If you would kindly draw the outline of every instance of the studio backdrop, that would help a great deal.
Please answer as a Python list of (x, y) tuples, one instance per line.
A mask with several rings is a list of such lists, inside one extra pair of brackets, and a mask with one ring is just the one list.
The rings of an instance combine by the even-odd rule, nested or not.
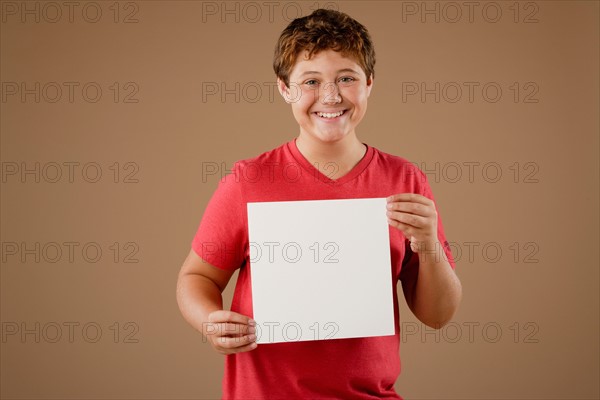
[[(598, 399), (599, 364), (598, 182), (599, 178), (599, 3), (595, 1), (125, 1), (0, 1), (1, 142), (1, 399), (214, 399), (220, 396), (224, 359), (180, 316), (175, 297), (177, 275), (211, 194), (236, 160), (253, 157), (298, 136), (298, 124), (276, 89), (272, 61), (276, 39), (289, 22), (320, 7), (346, 12), (370, 29), (376, 51), (375, 79), (365, 119), (357, 128), (358, 139), (385, 152), (407, 158), (425, 172), (434, 193), (463, 287), (463, 300), (452, 322), (437, 331), (416, 320), (400, 295), (400, 353), (403, 367), (395, 389), (406, 399)], [(236, 275), (223, 295), (229, 307)]]

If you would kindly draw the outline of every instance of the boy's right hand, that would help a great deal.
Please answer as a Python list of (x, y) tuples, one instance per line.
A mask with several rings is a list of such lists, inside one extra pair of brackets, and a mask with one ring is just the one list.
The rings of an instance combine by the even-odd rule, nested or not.
[(218, 310), (208, 314), (208, 325), (205, 330), (205, 334), (216, 351), (222, 354), (233, 354), (252, 350), (257, 347), (255, 321), (248, 317), (232, 311)]

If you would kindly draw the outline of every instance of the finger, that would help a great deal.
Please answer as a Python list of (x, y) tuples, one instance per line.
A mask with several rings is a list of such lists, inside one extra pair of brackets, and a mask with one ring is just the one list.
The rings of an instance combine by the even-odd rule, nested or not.
[(413, 214), (427, 217), (428, 216), (432, 216), (436, 214), (436, 211), (434, 207), (420, 203), (410, 202), (392, 202), (387, 204), (387, 209), (394, 211), (400, 211)]
[(393, 227), (398, 229), (403, 233), (405, 237), (410, 237), (415, 232), (416, 228), (406, 224), (404, 224), (393, 219), (388, 218), (388, 224)]
[(418, 215), (403, 212), (393, 211), (387, 211), (386, 215), (391, 219), (395, 220), (405, 225), (408, 225), (417, 228), (421, 229), (429, 225), (429, 218)]
[(211, 323), (211, 334), (218, 336), (241, 336), (252, 333), (256, 333), (256, 327), (244, 324), (234, 323)]
[(251, 318), (247, 316), (231, 311), (225, 310), (218, 310), (213, 312), (208, 315), (208, 321), (215, 323), (223, 323), (230, 322), (255, 326), (256, 325), (255, 321)]
[(418, 241), (413, 235), (409, 241), (411, 250), (416, 253), (423, 254), (423, 253), (428, 254), (437, 254), (439, 255), (438, 251), (441, 247), (441, 243), (436, 240), (430, 240)]
[(411, 249), (414, 253), (418, 253), (419, 249), (419, 248), (418, 244), (411, 239), (410, 243), (410, 247)]
[(397, 194), (387, 197), (387, 203), (394, 202), (414, 202), (423, 204), (428, 205), (434, 205), (434, 202), (430, 199), (422, 195), (414, 193), (400, 193), (402, 194)]
[(246, 346), (256, 341), (256, 334), (250, 334), (250, 335), (235, 337), (222, 337), (214, 338), (213, 344), (220, 349), (229, 350), (238, 348)]
[(218, 349), (219, 352), (226, 355), (227, 354), (232, 354), (250, 351), (255, 349), (258, 346), (256, 342), (252, 342), (252, 343), (239, 347), (228, 349)]

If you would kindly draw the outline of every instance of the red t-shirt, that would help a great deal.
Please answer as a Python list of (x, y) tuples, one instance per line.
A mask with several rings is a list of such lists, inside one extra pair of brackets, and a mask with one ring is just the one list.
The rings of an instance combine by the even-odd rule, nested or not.
[[(400, 193), (417, 193), (433, 199), (426, 177), (418, 168), (405, 159), (384, 153), (368, 145), (363, 158), (350, 172), (338, 179), (332, 181), (302, 156), (293, 140), (281, 146), (252, 159), (237, 162), (231, 173), (223, 178), (207, 206), (192, 244), (194, 251), (208, 263), (226, 270), (240, 269), (231, 308), (234, 312), (253, 317), (249, 261), (250, 257), (247, 221), (247, 202), (314, 200), (385, 197)], [(376, 337), (262, 344), (252, 351), (226, 356), (223, 389), (223, 399), (379, 399), (383, 398), (402, 399), (393, 388), (401, 369), (399, 350), (399, 316), (396, 285), (393, 286), (396, 335)], [(398, 229), (390, 227), (391, 265), (394, 276), (398, 279), (416, 279), (418, 272), (418, 255), (412, 252), (405, 237)], [(443, 230), (442, 223), (438, 219), (438, 236), (445, 249), (450, 265), (455, 267)], [(334, 171), (335, 165), (331, 164), (327, 170)], [(281, 282), (292, 286), (294, 282)]]

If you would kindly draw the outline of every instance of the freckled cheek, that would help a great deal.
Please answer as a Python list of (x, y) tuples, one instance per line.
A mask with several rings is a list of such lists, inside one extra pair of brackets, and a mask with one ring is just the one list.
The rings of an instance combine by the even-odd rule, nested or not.
[(306, 97), (299, 99), (297, 103), (295, 105), (295, 109), (300, 113), (305, 114), (309, 114), (312, 106), (315, 103), (308, 97), (312, 97), (309, 93)]
[(310, 118), (310, 105), (306, 105), (296, 104), (293, 109), (293, 113), (296, 119), (299, 120), (304, 120), (308, 121)]
[(305, 102), (307, 98), (309, 98), (310, 94), (310, 90), (307, 90), (298, 86), (297, 86), (293, 92), (293, 102), (296, 103), (301, 103)]

